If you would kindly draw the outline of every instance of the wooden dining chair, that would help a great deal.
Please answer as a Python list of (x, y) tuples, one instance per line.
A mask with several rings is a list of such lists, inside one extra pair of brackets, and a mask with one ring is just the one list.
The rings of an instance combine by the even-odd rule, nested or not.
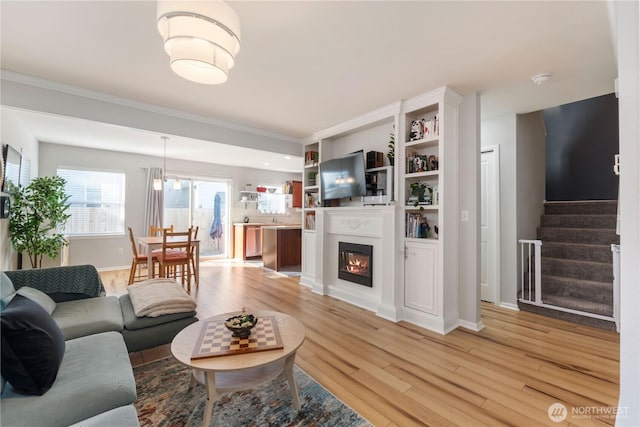
[(156, 227), (152, 225), (150, 225), (149, 230), (149, 235), (150, 237), (155, 236), (160, 237), (166, 231), (173, 232), (174, 228), (173, 224), (172, 224), (167, 227)]
[(155, 255), (152, 257), (152, 261), (150, 265), (149, 264), (147, 254), (138, 254), (138, 247), (131, 227), (128, 227), (129, 234), (132, 250), (132, 255), (133, 255), (129, 279), (128, 284), (131, 285), (135, 281), (145, 280), (148, 277), (141, 275), (140, 267), (145, 266), (148, 268), (151, 268), (151, 277), (155, 277), (155, 266), (157, 262), (157, 258)]
[[(190, 248), (191, 254), (191, 274), (193, 275), (195, 283), (196, 283), (196, 287), (199, 287), (199, 271), (197, 271), (195, 263), (195, 246), (191, 246)], [(196, 228), (192, 227), (192, 241), (197, 239), (198, 232), (199, 230), (199, 226), (194, 227)]]
[[(191, 244), (192, 236), (192, 227), (186, 232), (176, 232), (164, 231), (163, 236), (162, 250), (158, 255), (159, 268), (161, 277), (172, 277), (177, 280), (179, 273), (183, 287), (186, 279), (187, 291), (190, 292), (192, 256)], [(179, 242), (174, 241), (175, 238), (181, 238)]]

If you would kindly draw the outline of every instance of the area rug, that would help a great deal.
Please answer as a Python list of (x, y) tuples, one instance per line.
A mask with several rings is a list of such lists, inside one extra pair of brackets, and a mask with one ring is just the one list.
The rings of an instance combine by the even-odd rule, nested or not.
[[(372, 426), (367, 421), (310, 377), (295, 365), (295, 376), (299, 391), (301, 409), (298, 413), (294, 407), (288, 384), (284, 378), (280, 378), (256, 388), (244, 391), (224, 394), (214, 405), (211, 426), (221, 427), (258, 426)], [(168, 358), (134, 368), (138, 397), (135, 404), (141, 426), (200, 427), (202, 422), (206, 398), (205, 386), (198, 384), (188, 391), (191, 373), (189, 369), (172, 358)]]

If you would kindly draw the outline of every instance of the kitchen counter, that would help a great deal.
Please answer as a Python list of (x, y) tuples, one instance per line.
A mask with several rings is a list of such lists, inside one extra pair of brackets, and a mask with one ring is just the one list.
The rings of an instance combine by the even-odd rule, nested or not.
[(247, 223), (241, 222), (237, 222), (232, 224), (235, 226), (287, 226), (301, 226), (301, 224), (289, 223), (279, 223), (267, 222), (263, 223), (259, 222), (251, 222)]
[(301, 271), (301, 252), (302, 228), (301, 224), (291, 225), (286, 225), (271, 225), (262, 227), (262, 256), (264, 267), (277, 271), (282, 271), (297, 272)]
[(235, 258), (243, 260), (260, 260), (262, 256), (262, 229), (268, 227), (296, 227), (300, 228), (302, 224), (263, 222), (235, 222), (233, 225), (233, 232), (234, 238), (232, 242), (231, 252)]
[(276, 225), (262, 226), (263, 230), (266, 229), (302, 229), (302, 225), (300, 224), (296, 224), (298, 225)]

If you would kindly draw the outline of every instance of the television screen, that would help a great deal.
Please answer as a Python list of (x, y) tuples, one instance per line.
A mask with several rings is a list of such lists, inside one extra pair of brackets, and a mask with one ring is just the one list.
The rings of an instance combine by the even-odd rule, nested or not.
[(8, 145), (3, 146), (4, 177), (2, 187), (2, 191), (8, 193), (14, 193), (19, 183), (20, 175), (21, 155), (19, 152)]
[(321, 196), (322, 200), (329, 200), (357, 196), (362, 196), (366, 195), (366, 185), (364, 161), (364, 153), (360, 151), (346, 156), (326, 161), (320, 163), (319, 167), (319, 171), (321, 179)]

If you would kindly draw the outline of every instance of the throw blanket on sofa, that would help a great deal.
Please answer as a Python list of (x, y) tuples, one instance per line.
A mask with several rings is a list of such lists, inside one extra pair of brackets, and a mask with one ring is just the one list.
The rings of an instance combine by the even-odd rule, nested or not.
[(135, 314), (139, 317), (157, 317), (162, 315), (194, 311), (196, 308), (196, 303), (183, 289), (176, 281), (169, 279), (151, 279), (128, 286), (128, 291)]

